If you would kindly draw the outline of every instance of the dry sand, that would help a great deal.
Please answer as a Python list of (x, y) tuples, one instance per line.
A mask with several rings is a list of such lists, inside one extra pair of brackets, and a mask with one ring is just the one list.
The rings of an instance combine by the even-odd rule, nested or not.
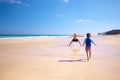
[[(92, 37), (97, 44), (97, 46), (92, 46), (92, 58), (88, 63), (86, 60), (86, 55), (84, 49), (84, 47), (74, 46), (76, 44), (72, 44), (72, 46), (71, 47), (67, 46), (69, 43), (71, 39), (67, 37), (60, 37), (40, 38), (35, 38), (15, 39), (4, 39), (0, 40), (0, 80), (120, 80), (120, 61), (119, 63), (120, 57), (120, 37), (119, 35), (117, 36), (102, 36)], [(83, 41), (83, 38), (80, 38), (81, 42)]]

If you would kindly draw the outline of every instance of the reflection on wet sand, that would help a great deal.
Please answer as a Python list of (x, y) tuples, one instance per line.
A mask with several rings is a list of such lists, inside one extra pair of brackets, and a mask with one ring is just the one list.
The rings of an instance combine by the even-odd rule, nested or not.
[(77, 46), (70, 46), (70, 50), (71, 50), (74, 56), (78, 56), (78, 52), (80, 51), (80, 46), (75, 47)]

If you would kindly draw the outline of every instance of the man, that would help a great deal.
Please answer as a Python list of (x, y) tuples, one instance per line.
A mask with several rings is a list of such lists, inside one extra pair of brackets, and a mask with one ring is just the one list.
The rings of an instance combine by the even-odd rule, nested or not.
[(79, 42), (80, 46), (81, 44), (81, 43), (79, 39), (76, 38), (78, 37), (82, 37), (84, 36), (80, 36), (75, 33), (74, 33), (73, 37), (72, 35), (73, 38), (69, 44), (69, 46), (70, 46), (72, 42)]

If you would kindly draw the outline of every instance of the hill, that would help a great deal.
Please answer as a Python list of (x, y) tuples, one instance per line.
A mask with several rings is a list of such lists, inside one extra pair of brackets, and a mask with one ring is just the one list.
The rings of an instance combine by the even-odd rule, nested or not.
[(116, 29), (108, 31), (102, 33), (98, 33), (98, 35), (115, 35), (120, 34), (120, 29)]

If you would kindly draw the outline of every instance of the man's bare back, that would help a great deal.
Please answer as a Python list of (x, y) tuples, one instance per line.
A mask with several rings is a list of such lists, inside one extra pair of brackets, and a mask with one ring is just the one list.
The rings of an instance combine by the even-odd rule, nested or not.
[(69, 46), (70, 46), (72, 42), (79, 42), (80, 45), (82, 44), (80, 42), (79, 39), (77, 39), (77, 37), (81, 37), (83, 36), (78, 36), (75, 32), (73, 36), (72, 35), (73, 38), (69, 44)]

